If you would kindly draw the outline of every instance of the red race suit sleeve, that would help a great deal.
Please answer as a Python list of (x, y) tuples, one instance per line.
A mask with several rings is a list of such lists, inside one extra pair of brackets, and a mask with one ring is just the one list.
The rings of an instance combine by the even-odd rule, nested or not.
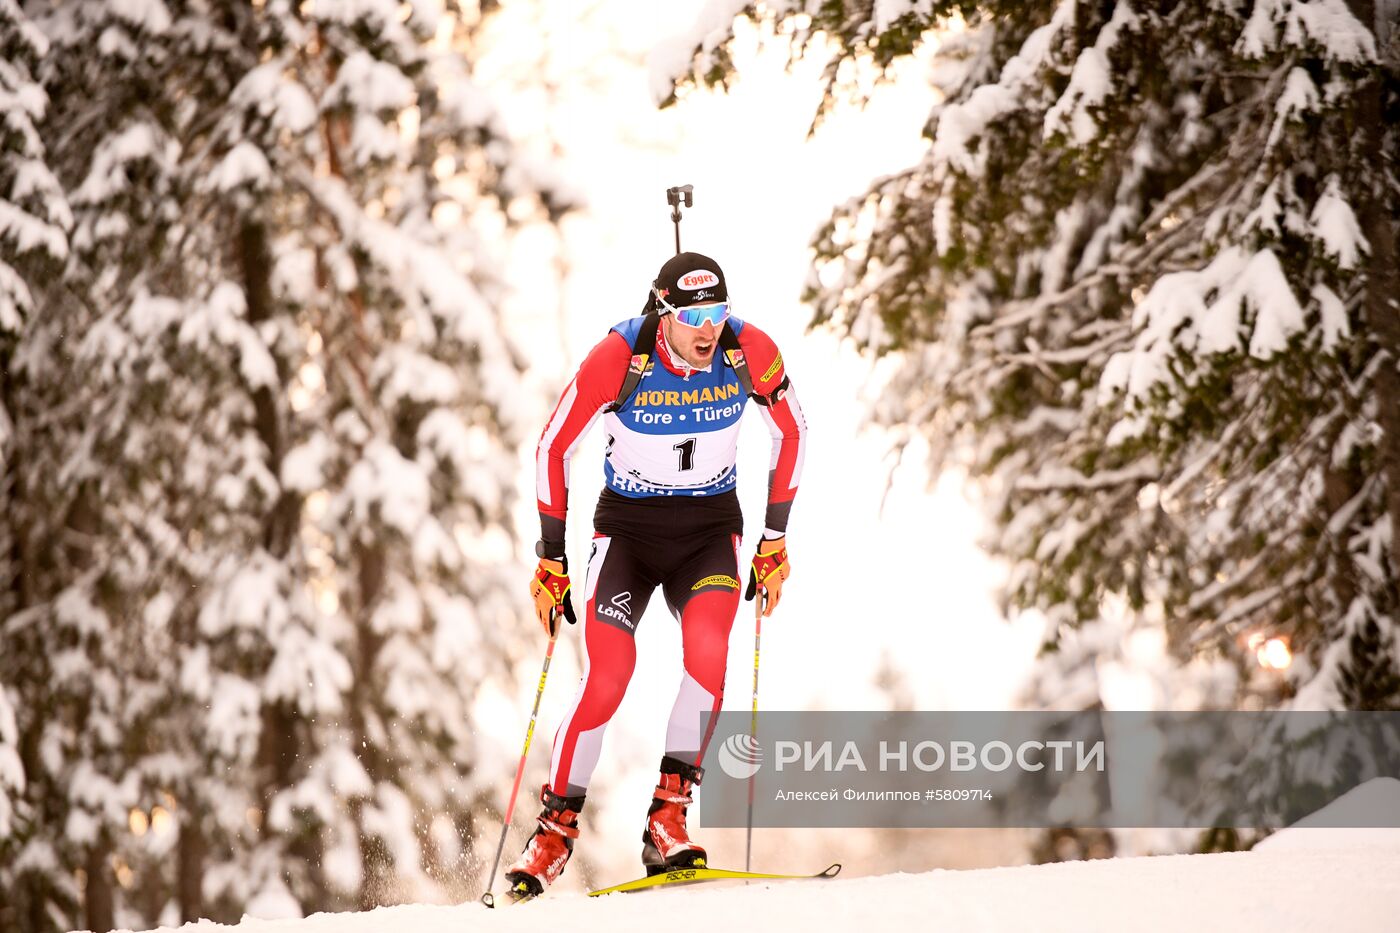
[(537, 501), (546, 556), (556, 557), (564, 555), (570, 460), (578, 444), (594, 422), (607, 406), (614, 402), (623, 382), (631, 357), (631, 348), (625, 339), (615, 331), (610, 332), (592, 349), (563, 393), (541, 435), (536, 455)]
[(746, 358), (756, 394), (767, 398), (769, 405), (758, 404), (772, 437), (767, 508), (765, 514), (765, 537), (770, 539), (785, 535), (791, 508), (799, 483), (805, 451), (806, 423), (797, 396), (787, 376), (781, 354), (773, 340), (752, 323), (746, 321), (739, 335), (739, 342)]

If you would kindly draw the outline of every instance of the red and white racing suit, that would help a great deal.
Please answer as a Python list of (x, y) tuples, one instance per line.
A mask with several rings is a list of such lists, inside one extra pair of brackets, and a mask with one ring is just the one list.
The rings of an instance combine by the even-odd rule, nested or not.
[[(682, 629), (684, 672), (668, 725), (665, 754), (699, 765), (710, 735), (703, 723), (721, 707), (730, 630), (739, 605), (741, 517), (736, 491), (735, 464), (740, 415), (748, 401), (733, 370), (718, 359), (707, 369), (695, 370), (671, 351), (659, 326), (654, 360), (627, 403), (615, 413), (606, 411), (616, 399), (632, 359), (631, 348), (644, 317), (619, 323), (593, 348), (566, 389), (543, 432), (537, 451), (537, 499), (547, 553), (563, 554), (570, 459), (581, 438), (601, 415), (608, 433), (605, 472), (607, 483), (595, 511), (593, 546), (585, 579), (584, 670), (576, 698), (555, 735), (549, 789), (565, 797), (584, 793), (598, 758), (604, 730), (622, 699), (635, 666), (635, 629), (657, 585)], [(783, 536), (803, 464), (805, 422), (775, 343), (754, 325), (729, 318), (746, 359), (756, 393), (770, 404), (759, 405), (773, 437), (764, 535)]]

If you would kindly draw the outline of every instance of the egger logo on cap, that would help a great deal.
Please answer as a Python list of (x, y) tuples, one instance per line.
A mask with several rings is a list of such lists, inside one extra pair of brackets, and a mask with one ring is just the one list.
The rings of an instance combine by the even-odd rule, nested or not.
[(678, 284), (681, 288), (693, 291), (719, 284), (719, 279), (716, 274), (708, 270), (695, 270), (679, 277)]
[(653, 284), (653, 296), (659, 296), (659, 301), (653, 305), (658, 311), (662, 302), (674, 306), (683, 307), (706, 303), (728, 302), (728, 296), (724, 272), (715, 260), (700, 253), (684, 252), (671, 257), (661, 268)]

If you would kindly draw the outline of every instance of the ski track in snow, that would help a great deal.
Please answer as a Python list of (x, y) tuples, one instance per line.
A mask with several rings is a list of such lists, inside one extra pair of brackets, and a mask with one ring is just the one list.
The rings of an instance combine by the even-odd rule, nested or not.
[[(1392, 832), (1380, 843), (1336, 849), (1317, 836), (1318, 846), (1236, 853), (1147, 857), (823, 881), (735, 883), (590, 899), (578, 894), (549, 895), (532, 903), (489, 910), (480, 904), (387, 907), (364, 913), (319, 914), (304, 920), (246, 920), (233, 928), (205, 921), (180, 928), (188, 933), (235, 930), (239, 933), (451, 933), (553, 929), (590, 933), (618, 930), (655, 930), (663, 917), (683, 918), (686, 929), (842, 930), (927, 929), (951, 932), (1004, 931), (1048, 933), (1094, 931), (1271, 931), (1394, 931), (1400, 912), (1400, 844)], [(801, 864), (782, 864), (782, 870), (820, 869), (819, 859), (804, 857)]]

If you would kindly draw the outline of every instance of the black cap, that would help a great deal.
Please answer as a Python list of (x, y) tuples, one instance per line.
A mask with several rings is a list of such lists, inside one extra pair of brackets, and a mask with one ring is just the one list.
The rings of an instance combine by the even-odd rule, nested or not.
[(669, 259), (661, 268), (653, 284), (656, 293), (668, 304), (674, 307), (681, 307), (727, 301), (727, 290), (723, 273), (717, 262), (709, 257), (693, 252), (682, 252)]

